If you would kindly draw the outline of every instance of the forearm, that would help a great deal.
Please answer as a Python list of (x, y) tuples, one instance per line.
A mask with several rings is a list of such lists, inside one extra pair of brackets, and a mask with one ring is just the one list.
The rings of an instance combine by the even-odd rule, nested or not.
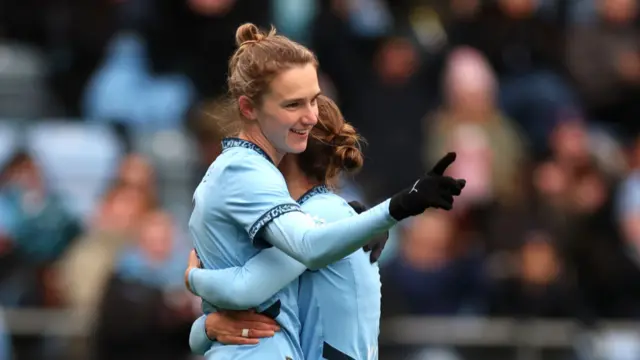
[(303, 264), (309, 269), (316, 270), (341, 259), (361, 248), (374, 236), (390, 229), (397, 222), (389, 213), (389, 200), (388, 200), (356, 216), (335, 222), (318, 226), (305, 214), (294, 212), (281, 216), (267, 225), (264, 234), (269, 242)]
[(189, 343), (191, 350), (194, 354), (203, 355), (208, 351), (214, 341), (208, 337), (206, 333), (206, 315), (202, 315), (202, 316), (195, 320), (191, 328), (189, 339)]
[(192, 292), (212, 304), (220, 308), (232, 310), (243, 310), (258, 307), (299, 276), (305, 271), (306, 267), (277, 248), (273, 247), (262, 251), (252, 258), (242, 267), (237, 267), (219, 270), (197, 269), (192, 269), (189, 274), (189, 282)]

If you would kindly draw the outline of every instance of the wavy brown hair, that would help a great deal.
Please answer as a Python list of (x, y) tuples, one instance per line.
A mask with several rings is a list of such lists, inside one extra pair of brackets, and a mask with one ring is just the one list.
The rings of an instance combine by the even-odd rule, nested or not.
[(318, 98), (318, 124), (312, 129), (311, 134), (306, 150), (296, 156), (298, 165), (306, 176), (332, 187), (337, 185), (338, 176), (342, 173), (353, 173), (357, 171), (363, 166), (364, 158), (361, 147), (365, 140), (356, 132), (354, 127), (346, 122), (338, 106), (328, 97), (321, 94)]

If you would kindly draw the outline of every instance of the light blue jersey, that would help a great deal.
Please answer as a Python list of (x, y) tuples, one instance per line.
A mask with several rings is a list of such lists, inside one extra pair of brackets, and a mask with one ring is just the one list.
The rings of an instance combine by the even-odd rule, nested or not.
[[(317, 271), (306, 271), (300, 278), (299, 298), (298, 299), (302, 329), (301, 342), (306, 359), (313, 360), (325, 359), (330, 360), (344, 360), (353, 359), (372, 360), (378, 358), (378, 344), (381, 298), (381, 285), (378, 264), (371, 264), (369, 254), (360, 249), (347, 257)], [(337, 195), (326, 192), (310, 197), (301, 203), (304, 211), (327, 222), (337, 221), (357, 214), (346, 201)]]
[[(248, 261), (244, 267), (213, 271), (195, 269), (190, 275), (190, 283), (197, 294), (214, 303), (223, 303), (232, 308), (246, 309), (269, 298), (280, 289), (301, 275), (298, 298), (300, 319), (303, 323), (301, 334), (301, 344), (306, 359), (377, 359), (377, 344), (380, 314), (380, 279), (377, 265), (370, 264), (369, 255), (360, 249), (343, 259), (317, 271), (306, 271), (306, 267), (277, 249), (272, 248), (264, 250)], [(332, 222), (347, 218), (356, 214), (346, 201), (323, 187), (316, 187), (301, 197), (299, 202), (303, 210), (319, 222)], [(195, 353), (203, 353), (211, 344), (204, 333), (204, 315), (194, 323), (191, 333), (190, 344)]]
[[(223, 152), (210, 167), (194, 193), (194, 208), (189, 225), (195, 248), (205, 269), (222, 269), (242, 266), (260, 250), (255, 244), (262, 244), (256, 237), (266, 225), (279, 216), (291, 212), (300, 211), (298, 204), (290, 198), (283, 176), (265, 153), (253, 143), (238, 139), (224, 139), (223, 144)], [(303, 359), (299, 339), (300, 325), (297, 305), (298, 281), (281, 287), (275, 295), (257, 306), (259, 311), (277, 320), (283, 330), (276, 335), (254, 346), (237, 346), (214, 343), (207, 352), (206, 357), (217, 360), (236, 359)], [(212, 304), (203, 301), (203, 312), (208, 313), (216, 310)], [(255, 185), (258, 180), (261, 186)]]

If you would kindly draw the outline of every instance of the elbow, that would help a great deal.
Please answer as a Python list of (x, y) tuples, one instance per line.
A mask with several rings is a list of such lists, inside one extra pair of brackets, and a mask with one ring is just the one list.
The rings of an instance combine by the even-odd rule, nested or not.
[(191, 350), (194, 354), (204, 356), (207, 351), (209, 350), (211, 343), (206, 344), (202, 343), (200, 343), (196, 340), (190, 337), (189, 342), (190, 348)]
[(325, 263), (326, 257), (322, 254), (315, 254), (317, 255), (312, 255), (307, 257), (301, 261), (307, 268), (308, 269), (313, 271), (318, 270), (326, 266), (327, 264)]
[(200, 355), (204, 355), (209, 349), (212, 343), (206, 336), (205, 321), (206, 317), (202, 317), (195, 321), (192, 326), (191, 331), (189, 338), (189, 344), (190, 348), (194, 354)]

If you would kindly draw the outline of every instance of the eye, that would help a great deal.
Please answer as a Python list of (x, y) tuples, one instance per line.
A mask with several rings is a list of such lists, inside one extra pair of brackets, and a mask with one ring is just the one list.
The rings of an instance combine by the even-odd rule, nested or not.
[(299, 103), (295, 102), (293, 103), (291, 103), (284, 106), (289, 109), (294, 109), (298, 107), (299, 105)]

